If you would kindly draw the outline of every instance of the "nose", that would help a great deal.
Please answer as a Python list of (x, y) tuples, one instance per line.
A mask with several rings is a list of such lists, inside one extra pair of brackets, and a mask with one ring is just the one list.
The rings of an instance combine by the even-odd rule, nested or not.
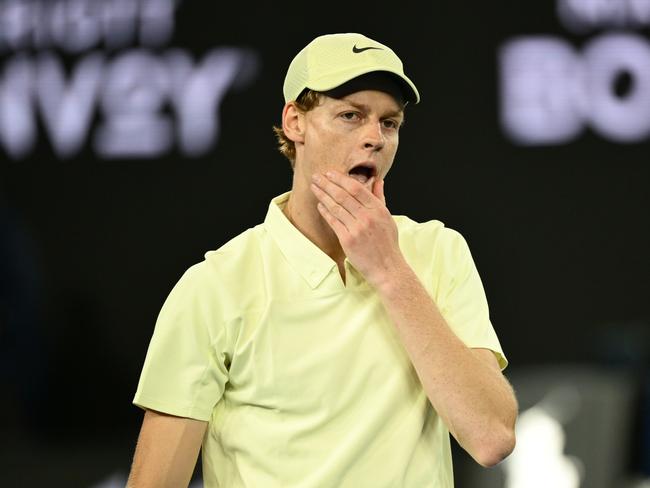
[(368, 149), (370, 150), (377, 151), (381, 150), (384, 146), (386, 141), (381, 126), (381, 122), (377, 121), (369, 121), (366, 125), (363, 135), (363, 143), (364, 149)]

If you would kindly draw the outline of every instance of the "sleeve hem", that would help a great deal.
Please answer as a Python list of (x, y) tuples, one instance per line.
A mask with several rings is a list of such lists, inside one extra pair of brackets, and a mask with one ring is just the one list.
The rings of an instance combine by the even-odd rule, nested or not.
[(491, 351), (494, 355), (500, 367), (501, 371), (505, 370), (509, 363), (502, 351), (497, 348), (484, 345), (467, 345), (471, 349), (486, 349)]
[(149, 398), (137, 394), (132, 403), (138, 407), (146, 410), (148, 409), (179, 417), (189, 418), (202, 421), (209, 421), (211, 417), (211, 411), (209, 412), (194, 406), (183, 406)]

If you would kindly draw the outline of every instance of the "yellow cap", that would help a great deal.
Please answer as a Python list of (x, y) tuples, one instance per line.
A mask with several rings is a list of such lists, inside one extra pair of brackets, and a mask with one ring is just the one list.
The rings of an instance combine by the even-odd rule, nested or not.
[(361, 34), (355, 33), (341, 33), (320, 36), (314, 39), (295, 56), (290, 65), (285, 78), (283, 89), (285, 102), (295, 101), (305, 88), (321, 92), (333, 89), (363, 74), (374, 72), (388, 72), (396, 76), (401, 82), (406, 100), (417, 103), (421, 100), (416, 86), (404, 73), (402, 62), (392, 49)]

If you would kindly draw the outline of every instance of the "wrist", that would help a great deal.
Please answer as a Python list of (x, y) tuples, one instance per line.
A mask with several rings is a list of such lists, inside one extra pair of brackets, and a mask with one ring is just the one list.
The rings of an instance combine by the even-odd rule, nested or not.
[(406, 261), (401, 254), (391, 259), (386, 261), (382, 268), (382, 272), (371, 282), (381, 296), (390, 296), (401, 289), (407, 280), (415, 276), (410, 266)]

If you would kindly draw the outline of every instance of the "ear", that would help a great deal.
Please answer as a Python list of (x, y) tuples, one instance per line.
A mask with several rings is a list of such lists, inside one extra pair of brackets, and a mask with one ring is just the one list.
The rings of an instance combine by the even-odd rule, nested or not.
[(304, 114), (296, 106), (294, 102), (288, 102), (284, 107), (282, 115), (282, 127), (287, 138), (295, 143), (300, 143), (304, 142)]

